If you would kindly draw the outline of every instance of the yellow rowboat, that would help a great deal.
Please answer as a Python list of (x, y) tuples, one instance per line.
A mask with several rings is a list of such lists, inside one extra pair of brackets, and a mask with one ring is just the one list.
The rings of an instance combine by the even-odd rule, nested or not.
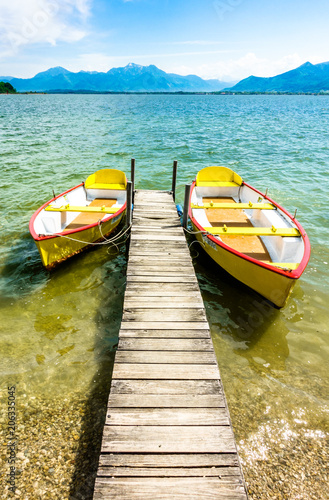
[(198, 240), (211, 258), (231, 275), (260, 294), (278, 307), (284, 306), (296, 281), (306, 268), (310, 255), (310, 243), (305, 231), (295, 218), (284, 209), (264, 194), (243, 181), (239, 175), (229, 168), (213, 166), (201, 169), (191, 187), (189, 202), (189, 216)]
[(55, 197), (40, 207), (33, 215), (30, 221), (29, 229), (39, 251), (43, 265), (49, 269), (78, 253), (95, 243), (105, 241), (106, 237), (118, 226), (126, 210), (126, 190), (127, 182), (125, 174), (119, 170), (113, 169), (101, 169), (89, 176), (85, 182), (74, 187)]

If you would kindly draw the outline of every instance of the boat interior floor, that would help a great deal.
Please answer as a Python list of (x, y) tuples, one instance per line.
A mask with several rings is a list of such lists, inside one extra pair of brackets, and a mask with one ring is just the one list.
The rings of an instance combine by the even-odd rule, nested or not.
[[(227, 245), (237, 251), (255, 259), (265, 262), (273, 262), (264, 244), (259, 236), (251, 235), (221, 235), (221, 240)], [(252, 223), (245, 212), (241, 209), (224, 209), (206, 208), (206, 213), (208, 220), (213, 227), (223, 227), (224, 223), (228, 227), (253, 227)], [(234, 198), (222, 197), (203, 197), (203, 203), (210, 203), (211, 201), (215, 203), (235, 203)]]
[[(87, 213), (89, 212), (83, 212), (78, 214), (76, 218), (69, 224), (65, 227), (64, 232), (77, 229), (87, 225), (93, 224), (97, 222), (105, 215), (101, 212)], [(104, 206), (109, 207), (113, 206), (117, 201), (116, 199), (109, 199), (95, 198), (89, 205), (89, 207), (100, 207)]]

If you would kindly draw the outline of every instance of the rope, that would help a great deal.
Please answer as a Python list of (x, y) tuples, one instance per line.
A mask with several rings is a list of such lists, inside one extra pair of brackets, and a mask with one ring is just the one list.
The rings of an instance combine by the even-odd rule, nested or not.
[(205, 234), (203, 235), (211, 234), (209, 232), (204, 230), (202, 231), (203, 230), (197, 231), (191, 231), (186, 228), (183, 228), (183, 230), (189, 234), (193, 235), (198, 234)]
[(113, 245), (117, 246), (114, 242), (123, 236), (130, 230), (131, 226), (128, 226), (125, 231), (121, 230), (120, 231), (116, 236), (110, 239), (107, 239), (103, 234), (101, 230), (100, 225), (98, 225), (100, 232), (101, 235), (105, 241), (97, 242), (93, 242), (80, 240), (60, 233), (53, 233), (54, 235), (74, 241), (88, 245), (96, 246), (107, 245), (113, 244)]

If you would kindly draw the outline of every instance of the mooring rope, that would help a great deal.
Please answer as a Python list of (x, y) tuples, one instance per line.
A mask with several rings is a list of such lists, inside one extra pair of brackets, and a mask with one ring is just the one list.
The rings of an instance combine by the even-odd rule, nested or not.
[(101, 230), (99, 225), (99, 229), (101, 235), (105, 241), (97, 242), (95, 242), (85, 241), (70, 237), (70, 236), (59, 233), (52, 233), (56, 236), (62, 237), (70, 240), (88, 245), (96, 246), (103, 245), (108, 245), (112, 244), (116, 246), (114, 242), (122, 237), (130, 230), (131, 226), (130, 224), (123, 232), (123, 228), (115, 237), (108, 239), (104, 236)]

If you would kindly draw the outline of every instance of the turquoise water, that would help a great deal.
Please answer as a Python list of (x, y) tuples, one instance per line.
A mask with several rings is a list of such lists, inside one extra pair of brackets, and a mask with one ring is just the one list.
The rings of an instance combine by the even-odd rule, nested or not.
[[(213, 267), (195, 243), (191, 248), (205, 304), (246, 478), (253, 498), (287, 498), (313, 498), (322, 498), (323, 465), (316, 461), (317, 480), (308, 482), (307, 463), (313, 458), (312, 449), (322, 454), (328, 430), (327, 416), (329, 379), (327, 371), (329, 348), (327, 303), (329, 268), (328, 242), (329, 118), (329, 98), (325, 96), (193, 96), (143, 95), (2, 95), (0, 99), (0, 158), (1, 164), (0, 332), (2, 401), (6, 399), (6, 386), (16, 384), (22, 437), (21, 450), (25, 453), (25, 441), (29, 443), (27, 456), (33, 457), (38, 445), (29, 441), (29, 409), (43, 413), (54, 405), (73, 408), (75, 401), (92, 403), (97, 392), (105, 394), (99, 408), (106, 400), (110, 370), (120, 322), (125, 282), (126, 257), (125, 246), (98, 249), (83, 254), (50, 273), (43, 269), (35, 245), (28, 232), (28, 222), (33, 212), (46, 200), (83, 180), (95, 170), (108, 166), (124, 170), (129, 178), (130, 158), (136, 158), (136, 188), (171, 189), (172, 160), (178, 160), (177, 201), (183, 203), (184, 185), (192, 180), (199, 169), (211, 165), (228, 165), (258, 189), (269, 188), (269, 195), (291, 212), (297, 208), (297, 217), (308, 233), (312, 248), (311, 260), (285, 308), (279, 311), (268, 306), (255, 294)], [(53, 498), (63, 498), (75, 473), (73, 467), (54, 462), (67, 482), (53, 485)], [(272, 490), (267, 488), (267, 477), (275, 470), (284, 477)], [(26, 491), (33, 466), (22, 467), (21, 490)], [(37, 481), (45, 492), (52, 484), (45, 471)], [(293, 457), (294, 469), (280, 463), (272, 468), (279, 454), (286, 461)], [(284, 488), (288, 482), (296, 485), (296, 493), (286, 496)], [(47, 424), (39, 430), (46, 433), (54, 425), (47, 414)], [(77, 421), (77, 435), (83, 434), (83, 422)], [(79, 450), (68, 440), (68, 447), (79, 455)], [(56, 424), (61, 429), (61, 420), (58, 416)]]

